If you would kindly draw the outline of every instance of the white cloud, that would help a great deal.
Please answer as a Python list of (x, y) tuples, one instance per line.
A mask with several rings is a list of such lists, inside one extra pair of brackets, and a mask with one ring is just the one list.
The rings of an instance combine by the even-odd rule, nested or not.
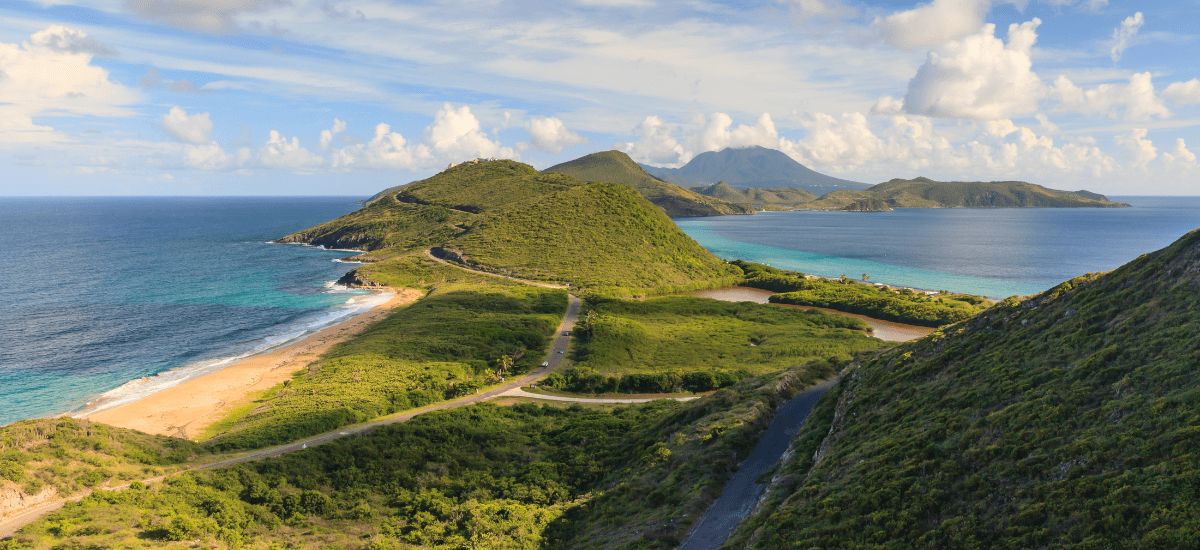
[(796, 142), (781, 140), (778, 146), (784, 152), (799, 159), (801, 163), (844, 167), (854, 167), (869, 163), (892, 159), (887, 144), (872, 131), (868, 119), (861, 113), (843, 113), (839, 118), (822, 113), (817, 113), (809, 116), (803, 124), (808, 134), (802, 139)]
[(637, 141), (631, 142), (614, 144), (614, 148), (623, 151), (635, 160), (656, 165), (678, 166), (687, 162), (694, 154), (685, 152), (682, 146), (671, 134), (671, 129), (657, 116), (647, 116), (634, 130), (634, 134), (638, 137)]
[(703, 123), (702, 131), (689, 144), (694, 154), (711, 151), (719, 151), (729, 147), (738, 148), (753, 146), (761, 146), (775, 148), (778, 144), (779, 136), (773, 121), (768, 113), (763, 113), (753, 126), (739, 124), (736, 128), (732, 128), (733, 121), (730, 116), (724, 113), (717, 112), (704, 124), (702, 117), (697, 121)]
[(138, 92), (109, 80), (109, 72), (91, 64), (92, 56), (86, 34), (58, 26), (52, 26), (35, 34), (22, 45), (0, 43), (0, 143), (21, 143), (63, 141), (68, 139), (48, 126), (34, 124), (33, 118), (37, 116), (87, 115), (106, 117), (124, 117), (136, 114), (124, 106), (138, 102), (142, 97)]
[(182, 159), (185, 166), (203, 170), (221, 170), (229, 168), (233, 163), (234, 159), (221, 148), (214, 140), (206, 144), (185, 146)]
[(1195, 104), (1200, 103), (1200, 79), (1193, 79), (1186, 82), (1176, 82), (1169, 85), (1163, 92), (1162, 96), (1176, 103), (1183, 104)]
[(1007, 45), (994, 36), (995, 26), (987, 24), (977, 33), (947, 44), (935, 51), (930, 52), (925, 63), (910, 82), (903, 102), (908, 113), (936, 117), (956, 118), (1001, 119), (1037, 111), (1038, 101), (1045, 93), (1043, 82), (1031, 70), (1030, 51), (1037, 38), (1036, 29), (1041, 21), (1035, 18), (1029, 22), (1009, 25)]
[(654, 2), (650, 0), (575, 0), (579, 5), (591, 7), (614, 8), (644, 8), (653, 6)]
[(1195, 165), (1197, 159), (1196, 155), (1187, 149), (1184, 138), (1176, 138), (1176, 148), (1170, 153), (1164, 153), (1161, 155), (1165, 163), (1169, 165), (1178, 163), (1184, 165)]
[(898, 12), (883, 18), (877, 18), (873, 24), (876, 31), (889, 44), (907, 50), (937, 46), (975, 33), (984, 23), (984, 18), (990, 8), (991, 0), (933, 0), (933, 1), (910, 10)]
[(171, 108), (169, 112), (161, 117), (162, 127), (174, 138), (180, 142), (199, 145), (209, 143), (213, 129), (213, 125), (208, 112), (189, 116), (182, 108), (176, 106)]
[(533, 146), (543, 151), (557, 155), (562, 153), (563, 149), (567, 147), (588, 143), (587, 139), (567, 129), (561, 120), (555, 117), (533, 117), (526, 121), (525, 126), (530, 135)]
[(801, 24), (816, 20), (837, 20), (848, 19), (856, 15), (855, 9), (842, 3), (838, 0), (784, 0), (790, 6), (794, 19)]
[(442, 110), (438, 111), (433, 124), (426, 129), (423, 142), (432, 149), (433, 153), (441, 157), (464, 160), (480, 157), (491, 157), (496, 156), (509, 157), (513, 154), (511, 148), (502, 147), (499, 143), (491, 140), (481, 131), (479, 122), (466, 105), (455, 110), (450, 104), (445, 104)]
[(125, 0), (124, 7), (144, 19), (176, 27), (218, 34), (234, 33), (240, 29), (234, 17), (242, 13), (259, 12), (275, 7), (290, 4), (290, 0)]
[(1111, 51), (1111, 59), (1115, 62), (1120, 61), (1123, 53), (1128, 46), (1130, 42), (1137, 34), (1139, 29), (1144, 23), (1144, 18), (1142, 12), (1136, 12), (1134, 16), (1128, 17), (1121, 22), (1120, 26), (1114, 29), (1112, 38), (1113, 44)]
[(310, 172), (324, 163), (324, 159), (301, 146), (297, 137), (293, 137), (290, 141), (277, 131), (271, 130), (268, 141), (258, 150), (257, 159), (260, 166), (302, 173)]
[(1142, 121), (1152, 117), (1165, 118), (1172, 115), (1155, 93), (1151, 73), (1132, 74), (1128, 84), (1102, 84), (1091, 90), (1084, 90), (1070, 81), (1067, 77), (1061, 75), (1056, 79), (1049, 95), (1060, 102), (1055, 111), (1078, 113), (1088, 115), (1106, 115), (1114, 118), (1122, 114), (1125, 120)]
[(1121, 134), (1114, 137), (1114, 143), (1120, 147), (1126, 149), (1132, 153), (1135, 167), (1145, 167), (1158, 156), (1157, 150), (1151, 140), (1145, 139), (1148, 132), (1144, 127), (1131, 130), (1128, 134)]
[(384, 122), (375, 126), (373, 138), (366, 144), (349, 145), (331, 152), (330, 167), (341, 170), (364, 169), (384, 169), (407, 170), (429, 169), (441, 165), (482, 157), (512, 158), (514, 150), (491, 140), (480, 130), (480, 124), (466, 105), (456, 109), (446, 103), (438, 112), (433, 123), (425, 129), (423, 141), (414, 145)]
[(45, 48), (62, 53), (78, 54), (82, 53), (91, 55), (112, 57), (117, 55), (116, 50), (90, 37), (84, 32), (71, 29), (58, 25), (53, 25), (32, 35), (30, 41), (31, 45)]
[(330, 129), (321, 131), (319, 140), (321, 148), (328, 148), (334, 136), (337, 134), (345, 131), (347, 127), (345, 122), (335, 118), (332, 126)]

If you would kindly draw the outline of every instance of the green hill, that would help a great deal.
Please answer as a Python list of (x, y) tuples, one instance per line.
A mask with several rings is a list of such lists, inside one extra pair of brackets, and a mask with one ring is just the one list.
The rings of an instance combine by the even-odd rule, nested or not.
[(795, 207), (807, 204), (816, 199), (816, 195), (804, 189), (788, 187), (764, 189), (755, 188), (735, 189), (723, 181), (722, 181), (710, 186), (693, 188), (693, 190), (703, 195), (714, 197), (733, 203), (755, 205), (760, 205), (764, 207)]
[(1054, 190), (1030, 183), (1013, 181), (997, 182), (940, 182), (921, 177), (912, 180), (894, 179), (874, 186), (862, 191), (836, 191), (825, 195), (805, 206), (820, 209), (838, 209), (859, 208), (855, 204), (867, 199), (868, 204), (884, 203), (893, 208), (1061, 207), (1128, 207), (1128, 204), (1109, 201), (1105, 196), (1083, 190), (1074, 192)]
[(418, 181), (355, 212), (278, 240), (289, 242), (366, 250), (360, 259), (381, 260), (433, 249), (483, 270), (588, 288), (635, 292), (636, 288), (669, 290), (727, 280), (731, 281), (739, 272), (698, 245), (679, 230), (666, 214), (629, 187), (611, 183), (588, 183), (559, 172), (540, 172), (522, 163), (500, 160), (457, 166), (425, 180)]
[(1143, 256), (1109, 274), (1080, 276), (1028, 300), (1010, 299), (946, 331), (896, 348), (847, 373), (798, 434), (792, 459), (781, 467), (761, 513), (744, 523), (727, 548), (1192, 548), (1200, 536), (1200, 291), (1200, 233), (1197, 229), (1163, 250)]
[(624, 153), (615, 150), (596, 153), (550, 167), (542, 172), (548, 173), (555, 172), (569, 175), (582, 180), (616, 183), (634, 188), (654, 204), (660, 207), (671, 217), (707, 216), (753, 213), (753, 209), (741, 204), (733, 204), (720, 199), (702, 195), (651, 175)]

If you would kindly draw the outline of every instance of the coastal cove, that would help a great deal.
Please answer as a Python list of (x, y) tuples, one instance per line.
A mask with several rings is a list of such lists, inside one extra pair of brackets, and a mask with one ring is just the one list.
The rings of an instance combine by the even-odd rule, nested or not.
[(357, 197), (302, 197), (178, 198), (106, 197), (102, 198), (9, 198), (0, 200), (1, 253), (11, 260), (0, 264), (0, 333), (7, 344), (0, 353), (0, 426), (19, 419), (67, 413), (99, 400), (118, 405), (300, 338), (372, 308), (379, 300), (369, 293), (332, 284), (353, 265), (335, 262), (351, 253), (267, 242), (283, 234), (358, 209)]
[(1067, 208), (999, 208), (899, 209), (888, 212), (759, 212), (754, 215), (675, 219), (678, 227), (720, 258), (745, 260), (830, 278), (870, 276), (872, 282), (923, 289), (971, 293), (995, 298), (1035, 294), (1078, 275), (1113, 269), (1141, 255), (1161, 248), (1188, 231), (1200, 227), (1200, 197), (1110, 197), (1133, 207), (1113, 209)]

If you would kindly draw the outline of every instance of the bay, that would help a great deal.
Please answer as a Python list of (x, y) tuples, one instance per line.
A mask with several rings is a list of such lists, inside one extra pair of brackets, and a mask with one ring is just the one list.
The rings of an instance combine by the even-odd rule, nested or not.
[(1144, 254), (1164, 247), (1200, 225), (1200, 197), (1112, 197), (1132, 207), (1111, 209), (1071, 208), (903, 209), (886, 212), (762, 212), (749, 216), (675, 219), (679, 228), (721, 258), (746, 260), (820, 276), (861, 278), (864, 273), (874, 282), (923, 289), (971, 293), (997, 298), (1041, 292), (1075, 276), (1091, 272), (1112, 270)]
[(169, 197), (163, 198), (75, 197), (71, 198), (0, 198), (0, 335), (0, 426), (20, 419), (72, 412), (100, 399), (109, 405), (124, 402), (223, 366), (237, 358), (285, 343), (370, 307), (374, 296), (333, 285), (352, 265), (334, 261), (351, 253), (267, 242), (357, 209), (359, 197)]

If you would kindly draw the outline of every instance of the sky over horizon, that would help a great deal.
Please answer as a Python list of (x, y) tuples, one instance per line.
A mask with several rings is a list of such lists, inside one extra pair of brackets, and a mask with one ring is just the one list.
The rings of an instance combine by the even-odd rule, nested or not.
[(437, 173), (451, 163), (479, 157), (513, 158), (541, 169), (597, 151), (617, 149), (648, 165), (678, 167), (702, 152), (756, 145), (777, 149), (818, 172), (866, 183), (921, 176), (945, 180), (1023, 180), (1057, 189), (1084, 189), (1111, 195), (1200, 195), (1200, 40), (1200, 0), (1137, 2), (1114, 0), (934, 0), (930, 2), (815, 0), (728, 1), (568, 0), (552, 4), (515, 0), (404, 3), (379, 0), (41, 0), (0, 3), (0, 158), (6, 173), (0, 195), (365, 195)]

